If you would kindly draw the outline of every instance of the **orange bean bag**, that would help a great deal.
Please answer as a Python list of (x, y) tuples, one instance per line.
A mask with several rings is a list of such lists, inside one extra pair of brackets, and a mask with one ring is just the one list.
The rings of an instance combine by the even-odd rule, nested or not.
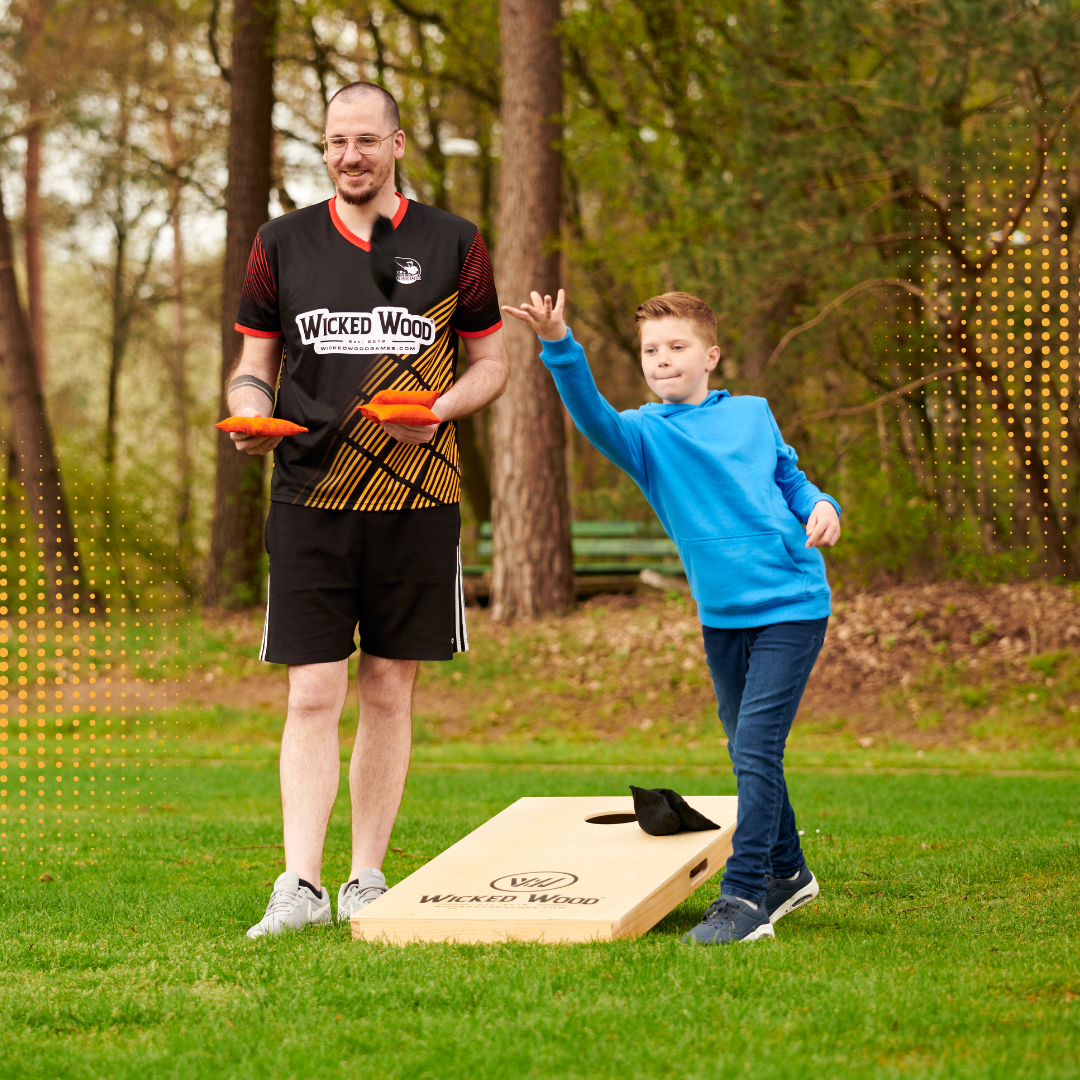
[(420, 391), (382, 390), (375, 394), (369, 403), (377, 405), (412, 404), (418, 404), (430, 409), (441, 395), (439, 391)]
[(437, 425), (442, 422), (430, 409), (421, 404), (378, 404), (373, 401), (358, 407), (361, 414), (370, 420), (377, 422), (385, 422), (408, 425)]
[(240, 432), (250, 436), (287, 436), (309, 431), (309, 429), (280, 418), (246, 417), (238, 417), (234, 416), (217, 423), (214, 427), (227, 432)]

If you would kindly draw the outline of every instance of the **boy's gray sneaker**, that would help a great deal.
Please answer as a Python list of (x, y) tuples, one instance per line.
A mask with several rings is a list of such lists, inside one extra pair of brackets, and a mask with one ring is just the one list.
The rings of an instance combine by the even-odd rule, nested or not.
[(290, 929), (300, 929), (308, 925), (328, 924), (332, 922), (331, 906), (328, 891), (323, 887), (321, 898), (305, 885), (300, 884), (299, 875), (293, 871), (285, 871), (276, 879), (264, 917), (247, 931), (247, 937), (253, 939), (266, 935), (276, 935)]
[(740, 941), (752, 941), (767, 937), (776, 937), (764, 903), (759, 904), (756, 910), (747, 902), (736, 896), (722, 894), (706, 911), (702, 922), (682, 938), (684, 942), (702, 945), (725, 944)]
[(797, 908), (801, 907), (814, 900), (819, 892), (819, 885), (814, 875), (804, 863), (798, 876), (793, 880), (766, 876), (766, 893), (764, 903), (770, 919), (774, 924), (785, 915)]
[(338, 894), (338, 921), (348, 922), (351, 917), (387, 891), (386, 878), (380, 870), (373, 868), (367, 868), (360, 871), (358, 877), (341, 885)]

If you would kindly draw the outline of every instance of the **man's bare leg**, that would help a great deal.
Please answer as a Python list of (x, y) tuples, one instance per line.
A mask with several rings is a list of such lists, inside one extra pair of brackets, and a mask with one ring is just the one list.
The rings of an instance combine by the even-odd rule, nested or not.
[(359, 722), (349, 772), (352, 813), (352, 865), (349, 876), (351, 881), (365, 868), (381, 869), (399, 807), (408, 770), (411, 745), (411, 713), (412, 691), (418, 665), (416, 661), (387, 659), (361, 653), (358, 672)]
[(286, 868), (314, 886), (320, 887), (321, 864), (327, 824), (338, 792), (340, 776), (340, 756), (338, 727), (348, 688), (348, 660), (330, 663), (290, 666), (288, 712), (281, 745), (280, 770)]

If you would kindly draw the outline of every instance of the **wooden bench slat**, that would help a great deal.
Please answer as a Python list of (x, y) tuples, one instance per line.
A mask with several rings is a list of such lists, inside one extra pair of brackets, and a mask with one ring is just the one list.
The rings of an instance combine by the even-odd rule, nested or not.
[[(657, 557), (678, 558), (678, 552), (675, 544), (667, 538), (624, 539), (620, 538), (586, 538), (572, 538), (572, 551), (575, 556), (582, 557), (653, 556)], [(492, 553), (492, 540), (480, 540), (477, 545), (477, 554), (488, 558)]]
[[(658, 521), (617, 521), (571, 521), (571, 537), (647, 537), (666, 538), (666, 533)], [(490, 521), (480, 523), (479, 530), (480, 539), (490, 539), (492, 534)]]
[[(666, 535), (659, 522), (621, 521), (576, 521), (571, 523), (572, 550), (574, 557), (574, 574), (579, 575), (635, 575), (646, 568), (668, 576), (682, 576), (684, 572), (675, 543)], [(480, 558), (490, 560), (492, 553), (491, 524), (484, 522), (480, 524), (477, 554)], [(463, 573), (470, 577), (490, 572), (489, 562), (463, 565)]]

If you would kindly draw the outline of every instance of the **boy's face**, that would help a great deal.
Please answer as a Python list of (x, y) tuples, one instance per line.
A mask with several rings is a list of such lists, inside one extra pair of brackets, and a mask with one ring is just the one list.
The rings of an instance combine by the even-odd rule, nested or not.
[(642, 367), (649, 388), (665, 403), (698, 404), (707, 397), (709, 373), (716, 367), (720, 357), (719, 346), (708, 346), (702, 341), (693, 325), (688, 321), (674, 317), (655, 320), (646, 320), (640, 324)]

